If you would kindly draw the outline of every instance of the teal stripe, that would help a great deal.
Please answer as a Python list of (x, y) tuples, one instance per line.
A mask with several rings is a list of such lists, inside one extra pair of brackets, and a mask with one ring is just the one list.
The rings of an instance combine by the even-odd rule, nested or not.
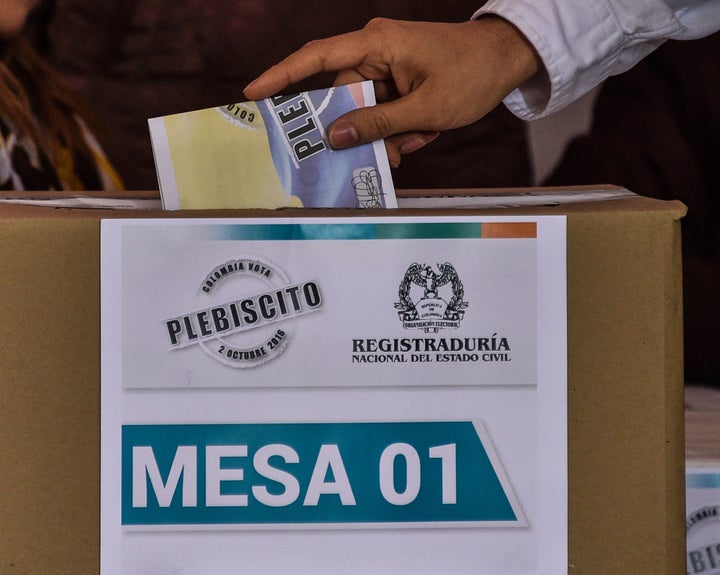
[(382, 224), (378, 226), (378, 239), (429, 239), (468, 238), (477, 238), (481, 237), (482, 231), (482, 225), (479, 223), (461, 223), (437, 222), (435, 223), (426, 223)]
[(345, 224), (258, 224), (219, 225), (209, 228), (210, 239), (222, 241), (245, 240), (281, 241), (328, 240), (417, 239), (481, 238), (482, 233), (482, 224), (462, 222), (460, 223), (395, 223), (383, 224), (367, 223)]
[(720, 473), (691, 473), (686, 475), (686, 484), (687, 488), (720, 488)]

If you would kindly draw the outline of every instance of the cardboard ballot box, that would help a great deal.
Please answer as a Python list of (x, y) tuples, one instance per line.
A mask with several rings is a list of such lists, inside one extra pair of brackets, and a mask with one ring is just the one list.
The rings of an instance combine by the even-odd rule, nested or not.
[[(592, 196), (579, 201), (506, 208), (432, 209), (433, 214), (499, 213), (505, 215), (540, 214), (567, 215), (568, 362), (569, 574), (597, 575), (621, 573), (684, 573), (685, 543), (680, 221), (686, 210), (680, 203), (633, 197), (594, 200)], [(415, 208), (396, 211), (312, 210), (165, 213), (157, 210), (112, 210), (0, 204), (0, 509), (0, 574), (98, 573), (100, 530), (99, 422), (100, 390), (100, 222), (101, 218), (277, 216), (375, 216), (430, 213)]]

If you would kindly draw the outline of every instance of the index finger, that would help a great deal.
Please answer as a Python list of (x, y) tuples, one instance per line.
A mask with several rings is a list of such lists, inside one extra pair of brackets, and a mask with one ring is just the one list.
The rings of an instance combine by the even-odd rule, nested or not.
[(337, 72), (344, 69), (356, 67), (366, 59), (368, 42), (364, 37), (365, 29), (310, 42), (264, 72), (244, 89), (243, 93), (249, 100), (257, 100), (268, 97), (299, 81), (321, 72)]

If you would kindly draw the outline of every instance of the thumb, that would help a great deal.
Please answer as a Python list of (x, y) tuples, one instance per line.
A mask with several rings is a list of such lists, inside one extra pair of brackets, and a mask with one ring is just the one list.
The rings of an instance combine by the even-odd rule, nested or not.
[(407, 121), (413, 115), (408, 115), (406, 106), (397, 106), (398, 99), (393, 101), (351, 111), (336, 119), (329, 127), (327, 131), (328, 140), (331, 146), (337, 150), (384, 139), (394, 135), (410, 131), (417, 128)]
[(362, 143), (360, 140), (360, 135), (352, 122), (352, 118), (341, 117), (341, 118), (332, 123), (327, 132), (328, 141), (333, 149), (343, 149), (355, 146)]

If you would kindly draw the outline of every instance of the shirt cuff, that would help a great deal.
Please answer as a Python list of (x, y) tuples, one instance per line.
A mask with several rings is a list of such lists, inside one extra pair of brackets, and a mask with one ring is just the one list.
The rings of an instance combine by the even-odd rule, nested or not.
[(657, 0), (609, 0), (594, 2), (559, 2), (555, 0), (491, 0), (473, 15), (474, 20), (485, 14), (493, 14), (512, 22), (535, 48), (544, 66), (544, 71), (511, 92), (504, 100), (505, 107), (521, 118), (530, 120), (547, 116), (580, 98), (610, 76), (627, 70), (682, 27), (675, 15), (664, 2)]

